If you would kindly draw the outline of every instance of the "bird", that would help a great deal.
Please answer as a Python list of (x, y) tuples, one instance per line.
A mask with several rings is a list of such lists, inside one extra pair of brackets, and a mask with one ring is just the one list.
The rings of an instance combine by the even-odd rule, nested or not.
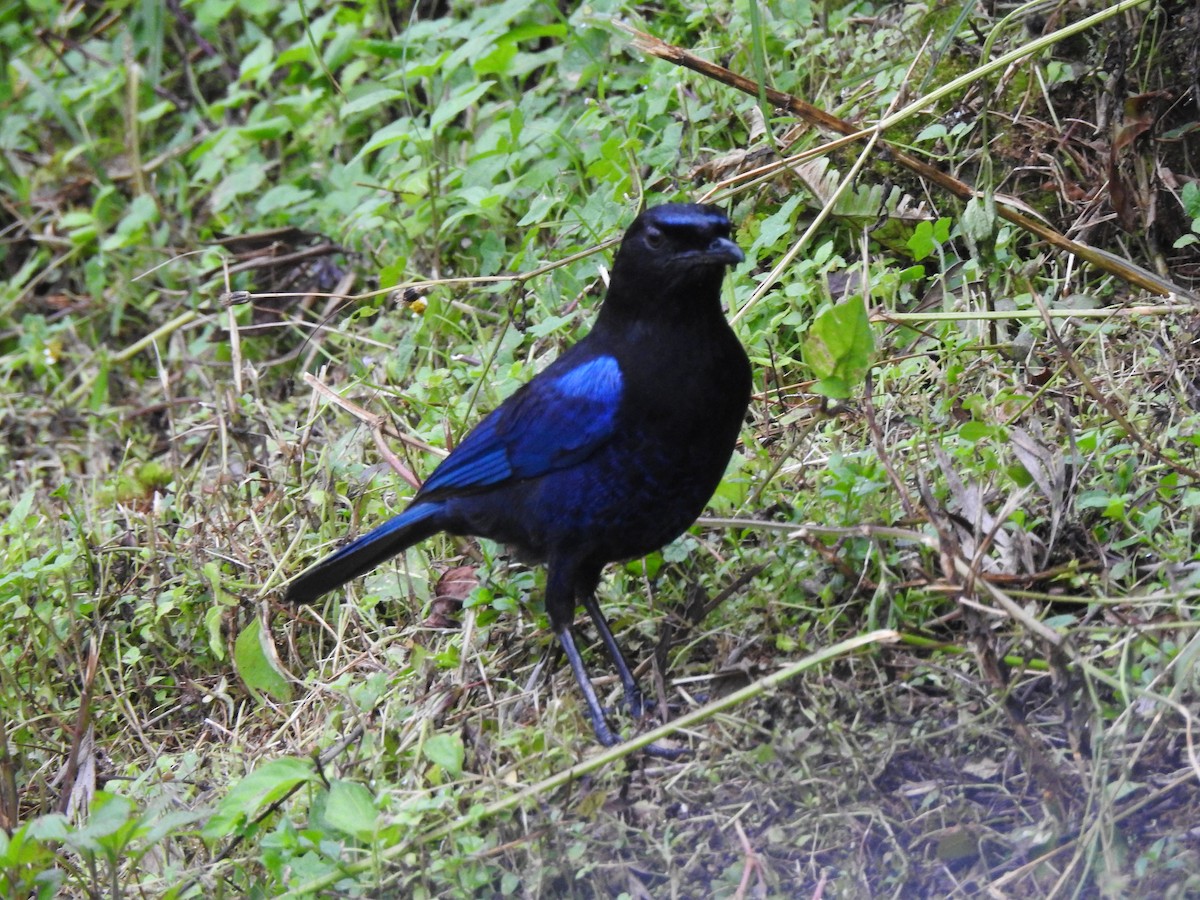
[[(308, 604), (436, 532), (487, 538), (514, 548), (519, 559), (546, 565), (545, 611), (584, 699), (597, 740), (606, 747), (617, 743), (574, 640), (574, 622), (579, 604), (586, 610), (620, 678), (627, 710), (639, 720), (644, 712), (642, 694), (595, 596), (605, 565), (643, 557), (674, 540), (693, 524), (718, 487), (737, 444), (750, 402), (753, 375), (747, 354), (724, 315), (720, 295), (726, 269), (745, 261), (725, 212), (713, 204), (667, 203), (645, 209), (626, 230), (613, 262), (607, 291), (591, 331), (481, 420), (427, 478), (404, 511), (308, 568), (286, 586), (285, 601)], [(676, 752), (651, 744), (650, 753), (669, 757)]]

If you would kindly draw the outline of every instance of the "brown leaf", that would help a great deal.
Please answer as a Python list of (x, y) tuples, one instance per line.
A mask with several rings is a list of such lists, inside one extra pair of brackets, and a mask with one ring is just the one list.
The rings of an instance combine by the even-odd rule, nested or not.
[(435, 595), (439, 598), (454, 599), (460, 601), (464, 599), (480, 584), (475, 567), (469, 566), (458, 566), (446, 570), (439, 578), (435, 588)]
[(474, 567), (468, 566), (458, 566), (447, 570), (440, 576), (435, 587), (435, 598), (432, 602), (429, 615), (422, 625), (431, 628), (458, 628), (458, 623), (456, 617), (461, 610), (463, 601), (480, 583)]

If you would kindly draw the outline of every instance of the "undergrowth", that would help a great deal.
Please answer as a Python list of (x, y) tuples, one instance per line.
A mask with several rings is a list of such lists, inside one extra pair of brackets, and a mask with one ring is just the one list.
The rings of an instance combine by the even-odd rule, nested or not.
[[(5, 896), (970, 896), (1183, 896), (1197, 890), (1196, 654), (1198, 455), (1195, 298), (1200, 212), (1194, 55), (1195, 11), (1176, 3), (1128, 5), (998, 72), (985, 63), (1101, 10), (1035, 2), (1002, 19), (970, 5), (669, 4), (654, 14), (615, 0), (575, 8), (533, 0), (380, 6), (203, 1), (118, 7), (37, 3), (1, 14), (0, 227), (0, 892)], [(435, 537), (312, 608), (284, 608), (279, 588), (307, 563), (398, 510), (439, 459), (479, 418), (586, 332), (604, 289), (612, 242), (644, 204), (705, 197), (728, 207), (747, 258), (727, 282), (725, 300), (755, 366), (755, 394), (737, 453), (705, 519), (671, 547), (608, 571), (601, 601), (634, 660), (690, 751), (672, 764), (593, 746), (587, 716), (554, 656), (540, 601), (544, 577), (488, 543)], [(638, 52), (623, 22), (864, 127), (908, 108), (879, 144), (834, 146), (777, 104)], [(1060, 251), (996, 209), (1022, 209), (1142, 274)], [(902, 151), (977, 186), (980, 196), (963, 203), (914, 174)], [(963, 90), (924, 107), (912, 102), (967, 74)], [(632, 740), (653, 726), (617, 719)]]

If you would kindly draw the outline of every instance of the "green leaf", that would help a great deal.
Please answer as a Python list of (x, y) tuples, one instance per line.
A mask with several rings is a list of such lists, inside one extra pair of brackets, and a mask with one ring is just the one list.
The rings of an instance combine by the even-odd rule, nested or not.
[(754, 243), (756, 247), (771, 248), (786, 234), (792, 234), (795, 230), (794, 218), (796, 210), (802, 199), (798, 194), (784, 202), (776, 212), (763, 220), (760, 226), (758, 236)]
[(459, 737), (452, 734), (437, 734), (428, 738), (424, 745), (424, 755), (430, 761), (442, 767), (453, 777), (461, 776), (465, 753), (463, 745)]
[(935, 249), (935, 244), (932, 235), (932, 224), (928, 221), (922, 221), (917, 224), (907, 242), (907, 246), (915, 261), (920, 261), (930, 255)]
[(1200, 218), (1200, 185), (1195, 182), (1189, 182), (1183, 185), (1180, 194), (1180, 198), (1185, 210), (1190, 217), (1195, 218)]
[(818, 380), (815, 388), (817, 392), (834, 399), (844, 399), (850, 396), (862, 382), (870, 363), (873, 350), (873, 339), (864, 301), (860, 298), (852, 299), (825, 310), (813, 321), (802, 343), (804, 360)]
[(987, 424), (976, 420), (972, 420), (963, 424), (960, 428), (958, 434), (961, 439), (969, 443), (975, 443), (992, 437), (994, 433), (994, 428)]
[(365, 786), (356, 782), (337, 780), (331, 784), (325, 808), (324, 817), (326, 822), (338, 830), (359, 840), (368, 841), (374, 836), (379, 815), (370, 793)]
[(940, 123), (932, 123), (924, 128), (914, 139), (914, 143), (922, 143), (939, 139), (945, 137), (948, 133), (946, 126)]
[(114, 232), (101, 243), (101, 250), (113, 250), (129, 246), (140, 241), (147, 225), (158, 219), (158, 209), (153, 199), (148, 195), (139, 195), (133, 199)]
[(266, 179), (266, 164), (246, 161), (234, 167), (230, 172), (217, 186), (211, 195), (210, 202), (213, 211), (219, 212), (234, 201), (238, 197), (256, 191)]
[(403, 118), (389, 124), (373, 133), (370, 139), (356, 157), (356, 160), (372, 152), (394, 143), (420, 140), (426, 136), (418, 128), (411, 118)]
[(918, 222), (907, 242), (907, 246), (916, 261), (923, 259), (931, 254), (940, 246), (948, 241), (949, 237), (951, 222), (950, 218), (942, 217), (933, 222), (926, 220)]
[(486, 80), (447, 99), (437, 105), (431, 117), (430, 124), (431, 128), (435, 130), (450, 122), (463, 111), (473, 104), (496, 83), (491, 80)]
[(71, 833), (69, 840), (72, 846), (91, 852), (107, 850), (118, 852), (129, 836), (128, 832), (136, 817), (133, 802), (129, 798), (100, 790), (92, 800), (92, 808), (85, 822)]
[(88, 407), (93, 413), (98, 413), (107, 401), (109, 386), (109, 362), (106, 356), (98, 353), (98, 364), (97, 371), (92, 383)]
[(518, 223), (518, 227), (524, 228), (533, 225), (543, 223), (547, 218), (551, 209), (560, 202), (560, 198), (547, 194), (540, 194), (530, 203), (527, 211)]
[(289, 134), (292, 129), (292, 122), (285, 116), (276, 116), (266, 119), (250, 123), (238, 130), (239, 136), (255, 141), (275, 140)]
[(392, 89), (377, 89), (361, 95), (342, 106), (339, 110), (339, 118), (345, 119), (356, 113), (365, 111), (404, 96), (404, 91)]
[(209, 649), (215, 658), (222, 661), (225, 657), (225, 645), (222, 626), (225, 609), (220, 605), (213, 605), (206, 610), (204, 616), (205, 631), (207, 632)]
[(305, 783), (319, 783), (320, 777), (309, 760), (285, 757), (266, 763), (244, 777), (226, 796), (218, 805), (217, 810), (200, 832), (204, 837), (212, 839), (227, 836), (237, 827), (254, 817), (262, 807), (281, 799), (298, 786)]
[(500, 43), (515, 43), (523, 41), (531, 41), (546, 37), (560, 39), (567, 35), (568, 31), (567, 26), (563, 24), (526, 23), (513, 28), (500, 39)]
[(369, 54), (390, 59), (403, 59), (411, 52), (411, 48), (404, 43), (390, 40), (365, 39), (356, 41), (352, 44), (352, 50), (356, 53)]
[(270, 189), (258, 198), (255, 204), (256, 211), (260, 214), (265, 214), (278, 209), (290, 208), (312, 199), (315, 195), (314, 190), (302, 189), (290, 184), (281, 184)]
[(174, 103), (168, 100), (163, 100), (139, 112), (137, 116), (137, 121), (141, 124), (149, 124), (175, 111), (177, 107)]
[(292, 697), (292, 686), (276, 665), (273, 645), (267, 646), (268, 636), (262, 632), (261, 621), (256, 615), (239, 635), (235, 643), (234, 660), (238, 674), (251, 691), (261, 691), (276, 699), (287, 702)]
[(990, 197), (984, 198), (974, 197), (966, 204), (960, 221), (964, 234), (969, 240), (980, 241), (988, 239), (994, 231), (996, 220), (994, 200)]
[(263, 37), (254, 49), (242, 56), (239, 77), (240, 82), (257, 79), (261, 83), (265, 83), (265, 80), (273, 70), (273, 61), (276, 55), (275, 47), (269, 38)]
[(519, 49), (515, 43), (506, 43), (499, 45), (491, 52), (478, 59), (472, 64), (472, 68), (476, 75), (506, 74)]

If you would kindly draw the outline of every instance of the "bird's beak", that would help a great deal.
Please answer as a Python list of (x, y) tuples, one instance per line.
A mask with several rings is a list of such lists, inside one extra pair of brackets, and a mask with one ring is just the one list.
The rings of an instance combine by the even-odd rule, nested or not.
[(735, 265), (744, 261), (744, 252), (731, 240), (724, 237), (716, 237), (703, 253), (705, 261), (725, 265)]

